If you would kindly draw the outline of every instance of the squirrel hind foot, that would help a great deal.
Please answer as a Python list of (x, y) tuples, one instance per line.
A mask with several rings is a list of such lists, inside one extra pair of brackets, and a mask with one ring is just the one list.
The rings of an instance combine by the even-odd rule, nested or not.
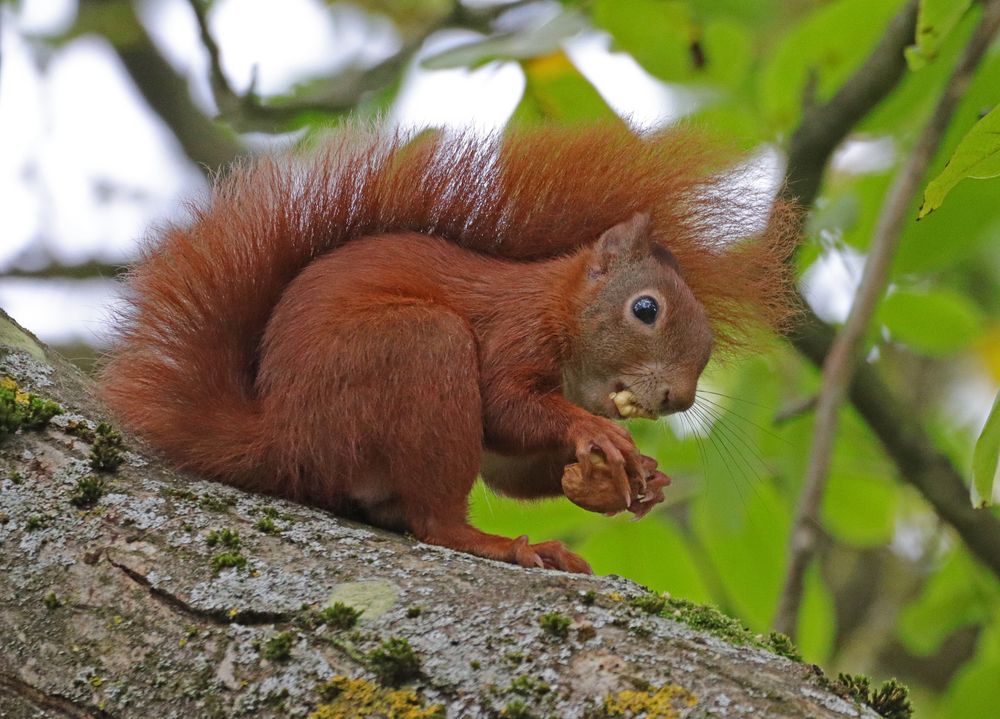
[(506, 562), (528, 568), (544, 568), (576, 573), (593, 574), (589, 564), (579, 556), (567, 549), (563, 542), (553, 541), (530, 544), (526, 534), (514, 539), (485, 533), (467, 524), (439, 528), (432, 532), (415, 532), (418, 539), (427, 543), (441, 546), (482, 557)]

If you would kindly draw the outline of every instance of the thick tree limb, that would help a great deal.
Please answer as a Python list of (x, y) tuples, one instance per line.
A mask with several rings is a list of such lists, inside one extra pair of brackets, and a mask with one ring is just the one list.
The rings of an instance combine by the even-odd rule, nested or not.
[[(0, 313), (0, 377), (10, 376), (23, 388), (57, 401), (68, 411), (43, 430), (29, 430), (0, 439), (0, 714), (16, 718), (36, 716), (38, 710), (65, 717), (232, 716), (302, 716), (324, 702), (338, 702), (337, 691), (322, 693), (318, 686), (336, 675), (357, 681), (366, 696), (386, 696), (391, 673), (371, 653), (390, 639), (405, 639), (415, 652), (421, 669), (406, 682), (411, 700), (440, 705), (453, 717), (497, 716), (505, 706), (540, 716), (604, 716), (605, 702), (624, 698), (669, 701), (679, 716), (858, 717), (875, 719), (877, 715), (832, 693), (815, 668), (749, 646), (738, 646), (632, 604), (630, 598), (656, 599), (628, 581), (522, 569), (445, 550), (338, 519), (320, 511), (175, 475), (142, 453), (130, 452), (92, 507), (79, 508), (68, 502), (78, 481), (92, 472), (86, 464), (91, 440), (74, 428), (102, 418), (86, 379)], [(364, 610), (359, 627), (348, 631), (318, 622), (316, 611), (334, 599)], [(247, 566), (213, 570), (213, 559), (228, 548), (208, 545), (208, 533), (226, 528), (239, 534), (237, 551)], [(566, 619), (543, 628), (540, 618), (551, 611)]]

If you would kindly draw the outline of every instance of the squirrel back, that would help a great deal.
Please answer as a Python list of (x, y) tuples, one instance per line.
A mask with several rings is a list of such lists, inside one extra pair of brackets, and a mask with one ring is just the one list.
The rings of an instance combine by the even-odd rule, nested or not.
[(792, 212), (772, 205), (770, 193), (746, 186), (727, 192), (724, 178), (734, 165), (731, 151), (687, 128), (636, 136), (622, 124), (575, 128), (525, 128), (490, 137), (429, 131), (412, 139), (371, 131), (345, 129), (314, 152), (240, 161), (218, 181), (209, 199), (191, 207), (189, 220), (154, 233), (129, 277), (118, 340), (102, 373), (102, 395), (120, 418), (178, 465), (252, 489), (273, 491), (260, 462), (265, 443), (255, 390), (261, 340), (268, 321), (285, 288), (314, 259), (357, 237), (396, 232), (414, 232), (438, 236), (474, 252), (527, 262), (563, 255), (596, 241), (602, 232), (639, 212), (649, 214), (651, 239), (671, 254), (691, 291), (704, 307), (719, 347), (735, 347), (746, 341), (748, 326), (779, 326), (790, 312), (787, 258), (794, 245)]

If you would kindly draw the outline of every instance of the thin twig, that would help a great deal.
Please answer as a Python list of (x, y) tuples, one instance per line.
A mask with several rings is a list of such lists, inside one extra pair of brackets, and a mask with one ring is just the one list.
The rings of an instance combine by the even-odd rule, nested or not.
[(207, 16), (208, 4), (206, 0), (189, 0), (189, 4), (195, 16), (199, 31), (201, 41), (208, 54), (210, 63), (210, 77), (212, 89), (217, 103), (221, 106), (238, 105), (241, 99), (232, 87), (222, 67), (220, 49), (208, 25), (208, 20)]
[(243, 153), (243, 143), (229, 131), (208, 119), (193, 102), (186, 79), (180, 76), (158, 50), (136, 14), (135, 4), (128, 0), (84, 0), (80, 3), (77, 24), (86, 26), (88, 14), (115, 18), (115, 32), (106, 36), (138, 90), (149, 106), (169, 128), (187, 156), (206, 174), (225, 166)]
[(808, 397), (802, 398), (788, 405), (775, 414), (773, 421), (774, 426), (779, 426), (804, 415), (814, 410), (816, 406), (818, 397), (814, 395)]
[(871, 250), (847, 321), (836, 337), (823, 365), (823, 383), (817, 404), (813, 441), (804, 484), (791, 534), (789, 566), (775, 621), (775, 629), (792, 636), (796, 627), (803, 589), (805, 572), (814, 552), (818, 533), (818, 515), (829, 471), (839, 412), (859, 360), (864, 336), (888, 281), (891, 263), (903, 231), (912, 199), (919, 189), (921, 181), (941, 142), (955, 109), (990, 42), (1000, 26), (1000, 0), (993, 0), (985, 5), (982, 18), (944, 90), (929, 121), (889, 190), (874, 232)]
[(238, 131), (271, 131), (306, 113), (312, 113), (335, 116), (352, 111), (367, 94), (388, 86), (398, 78), (429, 37), (442, 28), (453, 25), (488, 31), (497, 17), (519, 3), (481, 9), (469, 9), (456, 0), (451, 10), (419, 30), (395, 53), (369, 68), (349, 67), (340, 71), (326, 84), (323, 97), (306, 99), (273, 99), (265, 102), (254, 91), (255, 82), (251, 82), (249, 89), (241, 94), (235, 90), (223, 71), (219, 47), (208, 25), (206, 0), (188, 0), (196, 18), (202, 42), (209, 56), (212, 89), (221, 116)]

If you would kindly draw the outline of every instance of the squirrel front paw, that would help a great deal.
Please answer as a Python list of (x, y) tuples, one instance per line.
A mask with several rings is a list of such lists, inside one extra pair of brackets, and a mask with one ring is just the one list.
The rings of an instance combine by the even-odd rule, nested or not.
[[(645, 488), (646, 471), (643, 466), (642, 456), (627, 430), (602, 417), (589, 416), (572, 424), (567, 434), (579, 464), (580, 480), (587, 484), (609, 484), (609, 490), (620, 498), (622, 509), (631, 506), (633, 501)], [(605, 478), (598, 483), (590, 479), (596, 473)], [(632, 483), (637, 483), (638, 492), (633, 491)]]
[(645, 486), (642, 492), (627, 509), (634, 514), (633, 520), (641, 519), (657, 504), (665, 499), (663, 488), (671, 483), (670, 477), (658, 470), (656, 460), (650, 457), (641, 456), (645, 473)]
[(577, 505), (590, 511), (599, 512), (611, 516), (625, 510), (632, 512), (637, 520), (647, 514), (655, 505), (664, 500), (663, 488), (671, 482), (670, 478), (658, 470), (656, 460), (640, 455), (643, 473), (640, 477), (629, 477), (631, 500), (628, 504), (602, 455), (592, 452), (590, 458), (590, 470), (586, 474), (582, 463), (566, 465), (562, 479), (562, 486), (565, 496)]

